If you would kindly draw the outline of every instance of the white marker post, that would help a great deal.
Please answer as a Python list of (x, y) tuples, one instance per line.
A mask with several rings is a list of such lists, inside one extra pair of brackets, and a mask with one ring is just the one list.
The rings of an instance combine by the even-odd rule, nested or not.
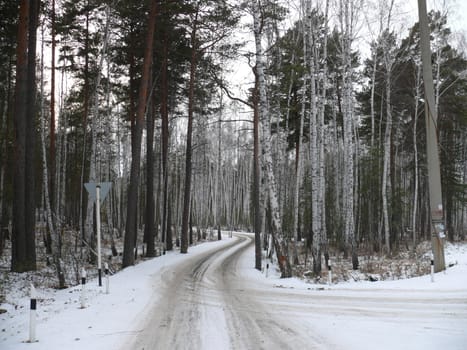
[(106, 284), (106, 294), (109, 294), (109, 267), (107, 261), (104, 265), (105, 280)]
[(36, 316), (37, 300), (36, 291), (33, 285), (31, 283), (30, 292), (30, 317), (29, 338), (29, 342), (31, 343), (36, 342)]
[(85, 294), (86, 276), (86, 271), (83, 266), (81, 273), (81, 293), (80, 298), (81, 304), (81, 308), (85, 308), (86, 307), (85, 302), (86, 297)]
[(100, 184), (96, 185), (96, 215), (97, 237), (97, 245), (98, 267), (98, 284), (100, 288), (102, 285), (102, 278), (101, 257), (101, 240), (100, 219)]
[(267, 263), (266, 266), (266, 279), (268, 277), (269, 265), (269, 263)]
[(101, 254), (101, 238), (100, 215), (100, 206), (101, 202), (105, 199), (111, 187), (111, 182), (96, 183), (90, 182), (92, 183), (85, 183), (84, 185), (89, 194), (91, 199), (95, 200), (96, 206), (96, 217), (97, 239), (97, 246), (98, 268), (98, 282), (100, 288), (102, 285), (102, 277)]
[(332, 285), (332, 272), (331, 263), (329, 260), (328, 265), (328, 285)]

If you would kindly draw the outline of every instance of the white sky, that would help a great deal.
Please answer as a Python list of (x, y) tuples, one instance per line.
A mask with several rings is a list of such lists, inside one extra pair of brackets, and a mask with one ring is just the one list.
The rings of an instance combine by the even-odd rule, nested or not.
[[(466, 40), (461, 37), (463, 36), (467, 36), (467, 0), (427, 0), (427, 8), (429, 12), (432, 9), (439, 9), (443, 12), (443, 8), (447, 9), (448, 22), (447, 25), (452, 31), (454, 36), (453, 41), (453, 45), (456, 47), (462, 47), (465, 52), (466, 48), (465, 43), (460, 43), (459, 40)], [(408, 0), (407, 5), (405, 5), (409, 8), (410, 12), (414, 14), (414, 21), (418, 21), (418, 0)]]

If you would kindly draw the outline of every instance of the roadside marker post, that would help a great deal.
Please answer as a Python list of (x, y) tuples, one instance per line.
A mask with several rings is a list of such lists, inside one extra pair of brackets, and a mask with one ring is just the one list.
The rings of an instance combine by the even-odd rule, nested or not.
[(37, 304), (37, 296), (35, 288), (34, 288), (33, 284), (31, 284), (30, 291), (30, 313), (29, 342), (31, 343), (36, 342), (36, 316), (37, 310), (36, 312)]
[(266, 279), (268, 277), (269, 265), (269, 263), (267, 263), (266, 266)]
[(430, 267), (431, 273), (431, 282), (432, 282), (436, 281), (434, 279), (434, 259), (432, 259), (431, 262), (431, 269)]
[(86, 307), (85, 302), (86, 297), (85, 294), (86, 276), (86, 271), (83, 266), (81, 273), (81, 295), (80, 293), (81, 308), (85, 308)]
[(332, 285), (332, 271), (331, 264), (332, 263), (328, 262), (328, 284), (331, 285)]
[(111, 182), (95, 183), (91, 182), (89, 183), (85, 183), (84, 185), (89, 194), (91, 198), (96, 204), (96, 217), (97, 239), (97, 246), (98, 268), (98, 283), (99, 287), (102, 287), (102, 278), (101, 255), (101, 234), (100, 211), (100, 205), (107, 195), (111, 187)]
[(98, 284), (100, 288), (102, 285), (102, 278), (101, 257), (101, 240), (100, 219), (100, 184), (96, 184), (96, 221), (97, 235), (98, 267)]
[(105, 263), (104, 264), (104, 269), (106, 285), (106, 294), (109, 294), (109, 267), (107, 262)]

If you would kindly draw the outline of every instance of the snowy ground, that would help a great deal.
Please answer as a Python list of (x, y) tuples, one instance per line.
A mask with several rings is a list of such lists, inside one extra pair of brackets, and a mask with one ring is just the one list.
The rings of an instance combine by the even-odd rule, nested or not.
[(350, 282), (335, 284), (331, 286), (310, 284), (297, 279), (279, 279), (275, 271), (260, 272), (253, 269), (254, 257), (252, 236), (243, 234), (190, 248), (189, 254), (183, 255), (173, 252), (126, 269), (110, 278), (110, 294), (105, 294), (105, 287), (98, 287), (96, 279), (88, 282), (85, 309), (80, 307), (80, 286), (62, 290), (37, 290), (38, 296), (36, 342), (29, 344), (29, 300), (26, 291), (6, 295), (6, 302), (0, 306), (8, 311), (0, 315), (0, 349), (49, 349), (246, 349), (250, 348), (267, 349), (393, 349), (428, 350), (432, 349), (467, 350), (467, 245), (447, 245), (446, 262), (454, 265), (444, 273), (437, 273), (433, 284), (429, 275), (405, 280), (378, 282)]

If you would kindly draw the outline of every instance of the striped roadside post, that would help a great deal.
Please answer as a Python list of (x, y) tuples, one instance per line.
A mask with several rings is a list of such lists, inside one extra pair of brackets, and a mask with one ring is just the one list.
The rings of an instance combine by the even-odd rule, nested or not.
[(104, 265), (105, 280), (106, 284), (106, 294), (109, 294), (109, 267), (107, 262), (105, 262)]
[(85, 308), (86, 307), (85, 302), (86, 297), (85, 294), (86, 276), (86, 271), (84, 267), (81, 270), (81, 295), (80, 293), (81, 308)]
[(33, 284), (31, 284), (30, 291), (30, 313), (29, 342), (32, 343), (36, 341), (36, 318), (37, 298), (37, 294)]

